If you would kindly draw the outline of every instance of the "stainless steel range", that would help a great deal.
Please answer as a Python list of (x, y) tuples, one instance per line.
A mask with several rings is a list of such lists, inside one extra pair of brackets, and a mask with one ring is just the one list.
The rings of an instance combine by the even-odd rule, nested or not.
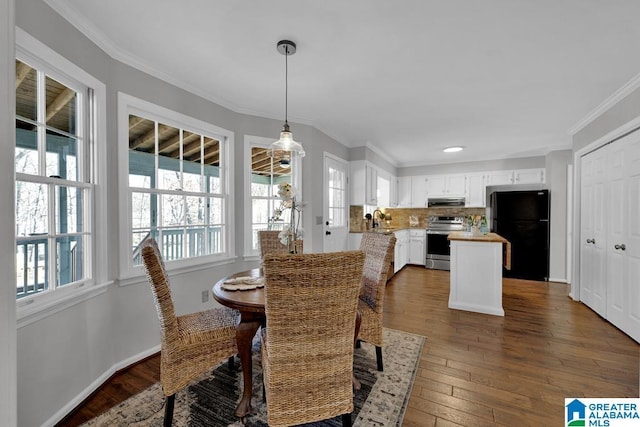
[(447, 238), (448, 234), (453, 231), (463, 231), (465, 226), (463, 217), (445, 216), (430, 216), (426, 233), (426, 268), (446, 270), (450, 270), (450, 244)]

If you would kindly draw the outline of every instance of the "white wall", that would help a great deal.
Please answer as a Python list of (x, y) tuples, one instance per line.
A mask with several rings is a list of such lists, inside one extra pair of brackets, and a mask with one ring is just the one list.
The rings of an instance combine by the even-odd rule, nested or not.
[[(15, 82), (14, 78), (15, 68), (14, 37), (14, 0), (0, 0), (0, 74), (1, 78), (0, 83), (0, 152), (5, 153), (0, 159), (0, 192), (4, 201), (0, 204), (0, 221), (3, 225), (0, 229), (0, 253), (9, 254), (0, 258), (0, 269), (4, 277), (15, 277), (15, 263), (14, 206), (13, 199), (15, 182), (14, 177), (14, 159), (13, 154), (15, 129), (14, 116)], [(16, 332), (15, 283), (11, 280), (3, 280), (0, 287), (0, 419), (3, 426), (12, 427), (17, 425), (16, 372)]]
[(549, 276), (551, 281), (567, 281), (568, 274), (566, 269), (567, 265), (566, 257), (567, 237), (567, 166), (573, 162), (573, 152), (569, 150), (551, 152), (546, 158), (546, 176), (548, 187), (550, 191), (550, 267)]

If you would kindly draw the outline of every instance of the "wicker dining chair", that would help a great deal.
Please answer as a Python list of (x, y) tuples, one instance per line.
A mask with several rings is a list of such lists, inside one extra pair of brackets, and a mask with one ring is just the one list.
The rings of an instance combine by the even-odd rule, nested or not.
[(343, 426), (351, 426), (351, 413), (354, 407), (352, 386), (353, 374), (354, 337), (358, 297), (360, 289), (365, 254), (361, 251), (349, 251), (314, 254), (269, 254), (264, 258), (266, 327), (263, 331), (262, 359), (263, 377), (269, 426), (288, 426), (328, 419), (341, 415)]
[[(280, 241), (279, 235), (280, 231), (278, 230), (260, 230), (258, 233), (261, 258), (263, 259), (267, 253), (288, 253), (287, 246)], [(303, 252), (303, 240), (298, 240), (294, 243), (298, 254)]]
[(217, 308), (179, 316), (175, 314), (170, 287), (163, 260), (155, 239), (149, 237), (141, 245), (142, 258), (153, 293), (160, 324), (161, 340), (161, 357), (160, 374), (163, 392), (166, 397), (164, 425), (169, 427), (172, 422), (175, 393), (185, 387), (190, 381), (211, 370), (221, 362), (237, 354), (236, 339), (236, 327), (240, 317), (238, 311), (227, 308)]
[(383, 371), (382, 349), (383, 343), (382, 331), (383, 327), (383, 304), (388, 271), (394, 252), (396, 237), (392, 234), (387, 234), (369, 232), (363, 233), (360, 248), (366, 255), (362, 283), (362, 288), (358, 306), (362, 319), (358, 339), (374, 345), (376, 349), (377, 370)]

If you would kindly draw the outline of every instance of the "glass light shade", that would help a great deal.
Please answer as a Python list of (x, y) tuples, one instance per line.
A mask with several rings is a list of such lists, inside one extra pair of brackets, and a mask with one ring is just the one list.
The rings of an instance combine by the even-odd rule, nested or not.
[(293, 156), (304, 157), (306, 153), (305, 152), (301, 144), (293, 140), (292, 132), (283, 130), (280, 134), (280, 139), (271, 144), (269, 150), (270, 153), (283, 152), (290, 152)]

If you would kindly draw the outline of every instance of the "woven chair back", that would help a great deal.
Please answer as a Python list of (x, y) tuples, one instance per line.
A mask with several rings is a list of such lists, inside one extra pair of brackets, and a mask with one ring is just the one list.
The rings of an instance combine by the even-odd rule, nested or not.
[[(258, 233), (261, 258), (264, 259), (265, 255), (269, 253), (281, 254), (289, 252), (286, 246), (280, 240), (279, 236), (280, 230), (260, 230)], [(296, 253), (303, 253), (303, 240), (298, 240), (294, 243), (296, 248)]]
[(161, 341), (163, 349), (167, 341), (178, 337), (178, 327), (170, 287), (169, 280), (159, 248), (155, 239), (151, 238), (147, 238), (142, 244), (141, 249), (142, 257), (154, 298), (156, 308), (160, 323)]
[(385, 287), (388, 275), (388, 271), (394, 252), (396, 237), (392, 234), (385, 234), (370, 232), (364, 232), (362, 238), (360, 248), (366, 255), (363, 275), (362, 280), (362, 290), (360, 298), (378, 313), (383, 313), (383, 303)]
[(316, 421), (351, 412), (353, 408), (352, 384), (354, 335), (357, 305), (365, 254), (359, 250), (317, 254), (269, 254), (264, 258), (266, 331), (264, 370), (267, 407), (269, 425), (292, 425)]

